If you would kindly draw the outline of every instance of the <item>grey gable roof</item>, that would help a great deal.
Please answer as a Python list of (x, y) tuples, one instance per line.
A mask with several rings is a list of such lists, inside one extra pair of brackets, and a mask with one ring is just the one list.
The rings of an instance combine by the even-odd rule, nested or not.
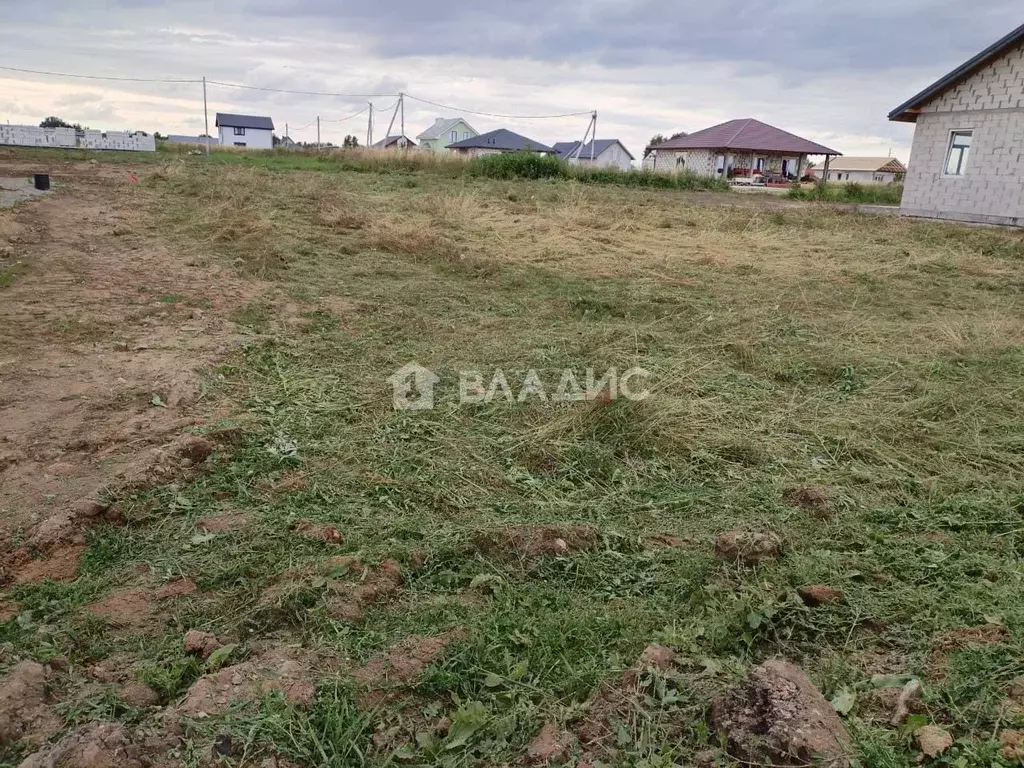
[[(635, 158), (620, 140), (616, 139), (603, 139), (589, 142), (581, 149), (578, 156), (581, 158), (589, 158), (591, 153), (591, 145), (594, 145), (593, 153), (595, 158), (601, 154), (614, 144), (618, 143), (630, 158), (635, 160)], [(570, 142), (556, 142), (553, 147), (560, 157), (567, 158), (580, 144), (579, 140)]]
[(233, 127), (248, 128), (266, 130), (274, 130), (274, 125), (271, 117), (261, 116), (255, 116), (226, 113), (216, 113), (215, 125), (218, 127)]
[(498, 129), (481, 135), (446, 145), (450, 149), (468, 149), (477, 148), (510, 151), (528, 151), (554, 153), (554, 149), (541, 143), (506, 129)]
[(1017, 28), (970, 59), (890, 112), (888, 116), (890, 121), (916, 122), (916, 110), (949, 88), (955, 85), (1017, 44), (1024, 41), (1024, 24)]

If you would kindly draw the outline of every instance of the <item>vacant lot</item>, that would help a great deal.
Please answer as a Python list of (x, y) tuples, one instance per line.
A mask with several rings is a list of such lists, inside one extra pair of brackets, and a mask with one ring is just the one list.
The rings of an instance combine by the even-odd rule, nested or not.
[[(0, 212), (0, 503), (6, 535), (1, 637), (0, 762), (33, 754), (74, 766), (102, 754), (111, 766), (199, 764), (270, 765), (732, 765), (735, 748), (711, 717), (712, 701), (767, 658), (797, 663), (838, 710), (864, 766), (913, 766), (922, 751), (913, 731), (935, 724), (956, 740), (928, 765), (1017, 765), (1012, 734), (1024, 726), (1024, 312), (1024, 240), (1019, 233), (870, 217), (805, 202), (543, 182), (452, 179), (432, 174), (254, 168), (189, 158), (135, 167), (101, 161), (52, 165), (56, 194)], [(564, 373), (645, 368), (647, 400), (516, 398), (530, 369), (553, 395)], [(433, 410), (396, 411), (387, 377), (414, 360), (440, 376)], [(500, 368), (514, 398), (460, 405), (459, 371), (480, 371), (486, 385)], [(902, 686), (917, 677), (923, 690), (897, 725), (889, 724)], [(40, 160), (0, 153), (0, 176), (29, 174)]]

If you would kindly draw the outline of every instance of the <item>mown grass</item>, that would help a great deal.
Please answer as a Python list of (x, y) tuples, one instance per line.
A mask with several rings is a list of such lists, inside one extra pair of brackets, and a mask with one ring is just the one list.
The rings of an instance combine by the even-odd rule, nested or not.
[[(120, 651), (144, 662), (144, 676), (173, 701), (200, 672), (180, 651), (181, 632), (195, 626), (233, 638), (247, 648), (298, 644), (343, 664), (319, 671), (317, 701), (306, 711), (270, 696), (260, 707), (191, 723), (196, 753), (217, 733), (230, 732), (253, 759), (270, 749), (309, 765), (516, 765), (545, 720), (573, 727), (587, 715), (587, 701), (654, 641), (672, 646), (684, 660), (677, 670), (643, 680), (604, 758), (611, 765), (689, 765), (718, 742), (705, 725), (711, 698), (760, 660), (779, 655), (801, 664), (829, 697), (846, 688), (861, 694), (847, 721), (865, 766), (913, 766), (916, 754), (908, 734), (869, 717), (866, 693), (875, 674), (911, 674), (924, 680), (926, 717), (951, 729), (959, 741), (944, 758), (950, 765), (1010, 765), (998, 756), (998, 731), (1022, 722), (1001, 707), (1010, 681), (1024, 672), (1024, 603), (1021, 582), (1024, 433), (1019, 401), (1024, 323), (1017, 309), (1024, 286), (1024, 242), (1018, 234), (818, 210), (701, 205), (673, 190), (598, 187), (571, 181), (422, 177), (304, 172), (184, 163), (142, 177), (156, 231), (180, 252), (221, 262), (277, 285), (293, 304), (256, 302), (234, 316), (244, 343), (209, 380), (243, 418), (245, 439), (217, 454), (199, 478), (123, 499), (129, 525), (94, 529), (76, 582), (17, 587), (13, 594), (28, 613), (0, 627), (0, 637), (19, 653), (69, 656), (75, 664)], [(269, 610), (260, 596), (277, 574), (341, 551), (375, 564), (394, 557), (406, 573), (400, 593), (354, 625), (331, 618), (313, 584)], [(459, 405), (458, 371), (502, 369), (515, 387), (534, 368), (551, 391), (563, 370), (636, 366), (651, 371), (649, 400), (603, 404), (540, 401)], [(130, 577), (139, 562), (161, 576), (189, 575), (201, 592), (171, 612), (165, 634), (141, 638), (107, 631), (81, 607)], [(364, 707), (346, 670), (410, 634), (435, 634), (457, 627), (466, 634), (386, 706)], [(480, 549), (479, 536), (508, 525), (583, 524), (600, 532), (597, 548), (565, 557), (503, 557)], [(783, 558), (754, 569), (718, 561), (712, 553), (715, 534), (736, 528), (775, 531), (786, 540)], [(435, 410), (394, 411), (387, 376), (412, 360), (441, 375)], [(944, 678), (935, 675), (935, 648), (945, 633), (989, 623), (1007, 628), (1001, 642), (953, 650)], [(299, 518), (337, 525), (347, 539), (339, 551), (290, 533)], [(825, 518), (786, 501), (792, 488), (809, 484), (827, 487), (833, 509)], [(250, 524), (234, 532), (197, 538), (197, 519), (243, 511)], [(816, 582), (844, 590), (844, 603), (808, 609), (794, 590)], [(454, 720), (461, 739), (429, 733), (444, 715)], [(667, 532), (685, 545), (653, 550), (644, 540)], [(105, 717), (128, 719), (138, 715), (102, 703)]]

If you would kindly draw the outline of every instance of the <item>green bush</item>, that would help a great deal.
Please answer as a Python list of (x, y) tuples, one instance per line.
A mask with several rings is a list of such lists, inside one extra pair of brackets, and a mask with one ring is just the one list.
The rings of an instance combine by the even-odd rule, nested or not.
[(674, 174), (660, 174), (645, 170), (639, 171), (623, 171), (615, 169), (588, 168), (584, 166), (570, 165), (559, 158), (526, 152), (485, 155), (474, 159), (467, 166), (467, 174), (499, 179), (539, 179), (550, 178), (569, 179), (588, 184), (614, 184), (624, 186), (692, 190), (728, 191), (728, 185), (719, 179), (702, 176), (689, 172)]

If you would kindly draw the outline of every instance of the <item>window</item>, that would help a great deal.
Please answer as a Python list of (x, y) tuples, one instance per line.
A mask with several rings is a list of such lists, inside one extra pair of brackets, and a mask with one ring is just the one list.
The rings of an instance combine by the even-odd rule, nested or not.
[(677, 167), (681, 167), (685, 168), (685, 157), (683, 156), (677, 156), (676, 159), (676, 163)]
[(765, 158), (760, 157), (756, 159), (756, 171), (761, 174), (764, 170), (765, 164)]
[(239, 147), (245, 147), (247, 143), (243, 142), (234, 142), (234, 146)]
[(883, 174), (874, 174), (874, 181), (876, 182), (880, 182), (880, 183), (885, 181), (885, 178)]
[(244, 136), (245, 134), (245, 130), (247, 130), (243, 127), (234, 127), (233, 131), (235, 136)]
[(470, 136), (469, 132), (463, 132), (463, 140), (467, 140), (471, 137)]
[(945, 174), (952, 176), (961, 176), (965, 173), (972, 141), (973, 131), (953, 131), (950, 136), (950, 140), (945, 169)]
[(457, 130), (452, 130), (450, 133), (450, 143), (454, 143), (459, 141), (458, 132)]

